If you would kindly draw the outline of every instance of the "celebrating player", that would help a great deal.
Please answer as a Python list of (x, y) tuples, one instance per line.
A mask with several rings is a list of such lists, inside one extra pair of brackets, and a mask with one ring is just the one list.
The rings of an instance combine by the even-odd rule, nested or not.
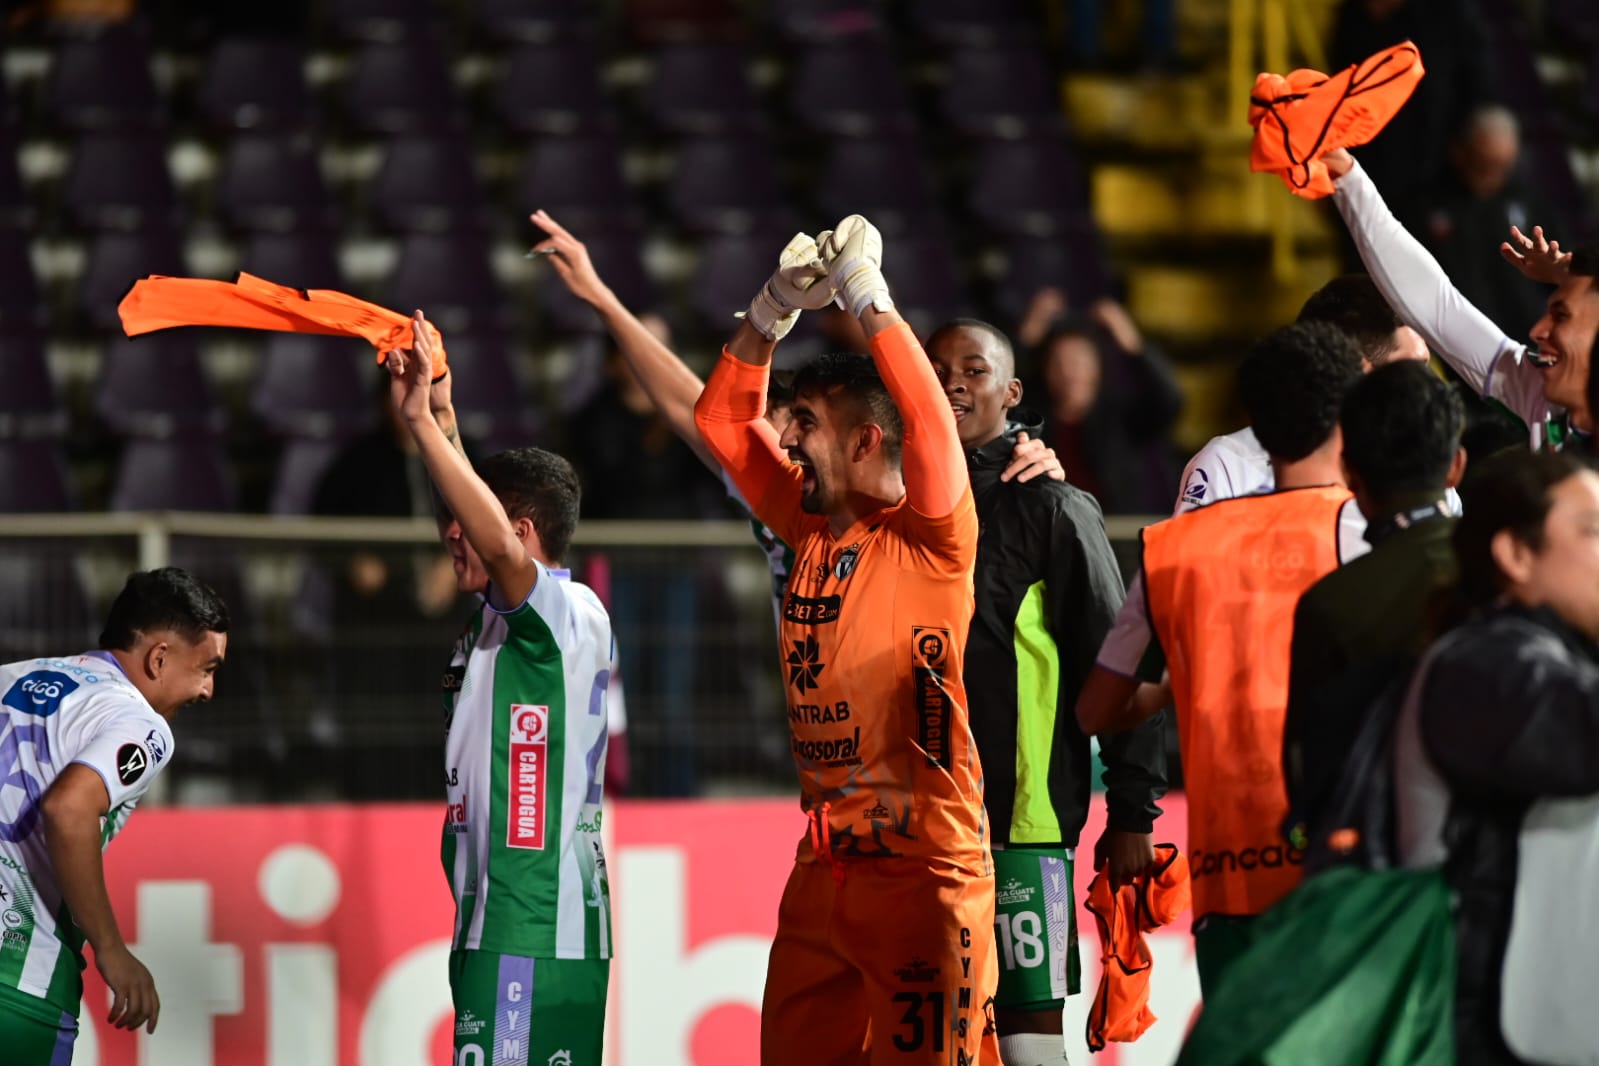
[(170, 758), (174, 747), (169, 721), (184, 705), (209, 699), (227, 647), (228, 612), (217, 594), (180, 569), (166, 568), (131, 575), (110, 609), (96, 652), (15, 662), (0, 670), (0, 921), (0, 1057), (14, 1066), (58, 1066), (71, 1060), (82, 997), (83, 941), (93, 946), (96, 965), (115, 998), (106, 1021), (120, 1029), (155, 1031), (161, 1006), (151, 974), (129, 951), (109, 902), (101, 855)]
[[(985, 827), (980, 762), (968, 727), (962, 665), (973, 605), (971, 577), (977, 539), (976, 514), (953, 415), (922, 349), (895, 309), (881, 270), (882, 240), (867, 220), (851, 215), (818, 242), (802, 234), (791, 241), (718, 363), (694, 411), (703, 440), (761, 519), (798, 552), (783, 609), (782, 632), (791, 736), (809, 828), (783, 895), (762, 1010), (761, 1060), (764, 1066), (819, 1062), (936, 1063), (995, 1061), (999, 1054), (987, 1012), (995, 989), (994, 884)], [(760, 417), (773, 349), (802, 309), (826, 307), (836, 291), (869, 337), (873, 356), (822, 356), (796, 374), (791, 422), (781, 437)]]
[(578, 519), (580, 487), (569, 462), (535, 447), (491, 455), (475, 472), (447, 435), (430, 404), (432, 356), (422, 315), (416, 312), (413, 351), (389, 353), (392, 395), (450, 515), (441, 522), (441, 536), (453, 560), (460, 590), (484, 594), (484, 602), (457, 643), (444, 681), (446, 810), (442, 855), (458, 908), (449, 964), (458, 1062), (474, 1047), (483, 1063), (545, 1063), (564, 1053), (574, 1062), (600, 1062), (611, 949), (609, 890), (600, 834), (602, 789), (607, 739), (605, 702), (614, 651), (609, 621), (595, 594), (557, 568), (569, 545)]
[[(942, 326), (930, 336), (927, 352), (955, 415), (982, 529), (975, 565), (976, 607), (964, 664), (972, 728), (986, 765), (986, 805), (993, 827), (999, 969), (996, 1017), (1002, 1060), (1009, 1066), (1064, 1064), (1063, 998), (1079, 991), (1080, 976), (1072, 892), (1074, 852), (1088, 812), (1091, 744), (1073, 717), (1077, 696), (1125, 595), (1120, 574), (1095, 498), (1061, 481), (1001, 482), (1015, 436), (1041, 429), (1038, 419), (1010, 421), (1022, 396), (1010, 343), (1002, 332), (985, 322), (961, 319)], [(1148, 868), (1155, 860), (1151, 834), (1166, 780), (1162, 721), (1150, 719), (1133, 732), (1104, 737), (1109, 825), (1098, 850), (1117, 885)]]

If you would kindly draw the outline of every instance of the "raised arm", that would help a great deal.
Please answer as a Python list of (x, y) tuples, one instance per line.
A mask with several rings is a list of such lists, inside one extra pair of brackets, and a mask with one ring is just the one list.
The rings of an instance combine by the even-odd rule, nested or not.
[(877, 229), (860, 215), (847, 217), (819, 243), (828, 274), (848, 310), (857, 315), (868, 338), (875, 363), (900, 412), (904, 428), (902, 459), (907, 500), (917, 513), (934, 519), (951, 515), (970, 485), (952, 411), (931, 365), (914, 333), (895, 309), (882, 272), (882, 241)]
[(549, 262), (569, 291), (595, 309), (616, 343), (621, 356), (672, 429), (714, 473), (720, 470), (703, 440), (695, 423), (694, 409), (705, 383), (628, 309), (598, 275), (584, 245), (541, 209), (531, 216), (533, 222), (551, 235), (533, 250), (539, 253), (549, 252)]
[(1523, 347), (1503, 333), (1452, 284), (1434, 257), (1393, 215), (1370, 178), (1345, 150), (1336, 150), (1324, 158), (1336, 183), (1333, 200), (1353, 238), (1368, 273), (1400, 318), (1409, 325), (1479, 393), (1487, 396), (1496, 361), (1507, 352), (1518, 358)]
[(499, 610), (511, 610), (525, 601), (534, 588), (539, 570), (500, 501), (471, 467), (465, 457), (442, 430), (429, 404), (431, 353), (423, 315), (419, 310), (415, 315), (414, 350), (390, 352), (385, 364), (391, 375), (393, 399), (413, 437), (440, 498), (460, 523), (463, 534), (481, 559), (491, 581), (490, 603)]

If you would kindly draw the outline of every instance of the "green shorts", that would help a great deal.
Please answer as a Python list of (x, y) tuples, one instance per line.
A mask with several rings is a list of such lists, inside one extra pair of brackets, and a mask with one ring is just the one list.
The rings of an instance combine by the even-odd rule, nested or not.
[(996, 890), (995, 939), (1000, 968), (996, 1006), (1020, 1011), (1041, 1011), (1062, 1008), (1066, 996), (1079, 993), (1081, 979), (1073, 883), (1073, 852), (1066, 848), (1013, 846), (993, 851)]
[(69, 1066), (72, 1060), (74, 1043), (78, 1032), (78, 1022), (73, 1016), (61, 1011), (43, 999), (9, 987), (0, 986), (0, 1049), (4, 1049), (3, 1060), (9, 1066)]
[(455, 950), (450, 954), (449, 973), (455, 1015), (454, 1066), (545, 1066), (549, 1064), (597, 1064), (601, 1062), (610, 960), (537, 959), (477, 950)]

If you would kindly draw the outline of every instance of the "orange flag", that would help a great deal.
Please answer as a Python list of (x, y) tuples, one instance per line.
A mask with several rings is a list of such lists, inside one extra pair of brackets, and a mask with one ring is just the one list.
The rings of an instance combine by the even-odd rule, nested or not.
[(1295, 195), (1311, 199), (1329, 196), (1335, 189), (1321, 156), (1334, 149), (1353, 147), (1369, 142), (1403, 106), (1424, 73), (1419, 50), (1409, 41), (1385, 50), (1332, 76), (1302, 68), (1285, 76), (1261, 72), (1252, 90), (1249, 123), (1255, 129), (1250, 161), (1253, 172), (1277, 172)]
[[(371, 343), (378, 351), (377, 362), (383, 363), (388, 352), (412, 348), (412, 322), (409, 317), (334, 290), (297, 290), (242, 272), (235, 283), (206, 279), (151, 276), (138, 280), (117, 307), (125, 333), (131, 337), (163, 329), (185, 326), (216, 326), (359, 337)], [(431, 323), (425, 324), (434, 349), (433, 377), (435, 381), (448, 371), (442, 337)]]

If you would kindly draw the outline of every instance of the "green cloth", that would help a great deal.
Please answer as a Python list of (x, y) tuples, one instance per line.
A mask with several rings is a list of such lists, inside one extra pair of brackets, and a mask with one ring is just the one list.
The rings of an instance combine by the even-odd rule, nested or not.
[(1222, 987), (1224, 974), (1255, 944), (1257, 924), (1256, 916), (1213, 915), (1206, 915), (1196, 926), (1194, 932), (1196, 961), (1202, 996), (1208, 1001), (1212, 992)]
[(1313, 877), (1251, 924), (1252, 945), (1226, 968), (1225, 978), (1209, 996), (1178, 1061), (1178, 1066), (1445, 1066), (1455, 1062), (1453, 1032), (1455, 945), (1449, 891), (1440, 871), (1384, 870), (1339, 867)]

